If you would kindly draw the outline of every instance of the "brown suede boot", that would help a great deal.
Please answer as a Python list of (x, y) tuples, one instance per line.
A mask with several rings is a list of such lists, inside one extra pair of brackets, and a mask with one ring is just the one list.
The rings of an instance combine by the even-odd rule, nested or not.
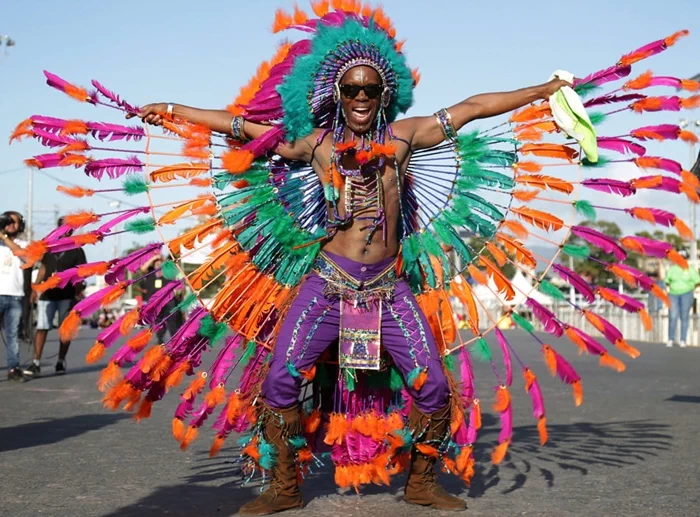
[[(437, 509), (455, 511), (463, 511), (468, 508), (465, 501), (448, 493), (438, 484), (435, 469), (436, 458), (423, 455), (414, 446), (411, 452), (411, 463), (404, 496), (405, 501), (411, 504), (431, 507)], [(450, 421), (450, 406), (431, 414), (424, 414), (419, 411), (414, 404), (409, 415), (409, 428), (419, 433), (425, 429), (425, 433), (418, 438), (420, 442), (440, 441), (446, 435)]]
[(266, 441), (274, 445), (277, 452), (276, 461), (272, 470), (272, 475), (269, 487), (256, 499), (242, 506), (239, 511), (240, 516), (249, 516), (268, 515), (303, 506), (303, 500), (298, 485), (294, 451), (286, 439), (301, 433), (301, 423), (299, 408), (295, 406), (288, 409), (278, 409), (265, 407), (260, 415), (263, 425), (263, 436)]

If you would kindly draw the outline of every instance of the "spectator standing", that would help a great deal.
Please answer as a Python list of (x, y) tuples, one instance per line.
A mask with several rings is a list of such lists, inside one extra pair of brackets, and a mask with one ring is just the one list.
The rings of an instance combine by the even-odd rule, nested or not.
[[(34, 338), (34, 355), (32, 363), (22, 372), (26, 375), (35, 377), (41, 375), (41, 359), (48, 332), (53, 326), (54, 319), (57, 313), (59, 327), (74, 305), (84, 289), (84, 282), (74, 285), (70, 283), (63, 288), (59, 287), (46, 290), (40, 294), (37, 304), (37, 326)], [(42, 259), (36, 281), (36, 285), (51, 277), (54, 273), (77, 267), (86, 263), (86, 258), (82, 248), (56, 253), (46, 253)], [(66, 370), (66, 356), (71, 343), (60, 341), (58, 359), (55, 368), (56, 374), (64, 374)], [(63, 217), (58, 220), (58, 227), (63, 226)], [(72, 231), (65, 235), (72, 235)]]
[[(667, 286), (671, 303), (667, 347), (673, 347), (675, 340), (676, 328), (679, 318), (681, 322), (679, 347), (685, 348), (687, 344), (687, 335), (689, 324), (690, 313), (693, 307), (694, 297), (694, 291), (696, 287), (700, 286), (700, 275), (695, 267), (690, 267), (687, 269), (683, 269), (679, 266), (674, 264), (668, 269), (664, 280)], [(678, 253), (685, 258), (689, 257), (687, 251), (682, 250)]]
[(22, 215), (15, 211), (6, 211), (0, 217), (0, 318), (6, 350), (8, 377), (9, 381), (23, 382), (25, 377), (19, 367), (19, 346), (18, 335), (24, 295), (24, 273), (21, 260), (14, 253), (26, 246), (26, 242), (17, 237), (24, 231), (25, 222)]

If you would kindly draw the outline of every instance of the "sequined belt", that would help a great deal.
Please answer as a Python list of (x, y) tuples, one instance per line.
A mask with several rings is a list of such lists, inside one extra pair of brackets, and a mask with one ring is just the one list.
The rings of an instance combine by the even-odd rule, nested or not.
[(326, 254), (321, 251), (312, 268), (326, 283), (323, 293), (328, 299), (340, 299), (347, 303), (351, 303), (355, 307), (369, 304), (380, 300), (387, 301), (392, 301), (397, 278), (395, 270), (396, 260), (387, 265), (380, 273), (368, 280), (358, 280), (345, 271)]

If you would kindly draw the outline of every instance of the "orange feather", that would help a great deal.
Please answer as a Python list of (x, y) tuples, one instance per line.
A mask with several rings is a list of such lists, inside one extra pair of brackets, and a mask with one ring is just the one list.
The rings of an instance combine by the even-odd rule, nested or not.
[(330, 4), (329, 0), (316, 0), (311, 3), (311, 7), (314, 13), (317, 17), (322, 18), (328, 14), (330, 8)]
[(282, 31), (288, 28), (293, 22), (292, 16), (287, 13), (282, 9), (276, 9), (275, 16), (272, 28), (272, 32), (275, 33)]
[(501, 385), (496, 393), (496, 398), (495, 402), (492, 406), (493, 410), (500, 413), (505, 412), (511, 404), (511, 397), (508, 388), (505, 386)]
[(140, 312), (139, 307), (128, 312), (123, 318), (120, 324), (120, 335), (127, 335), (137, 325), (140, 318)]
[(218, 250), (203, 264), (188, 276), (188, 277), (193, 289), (201, 289), (206, 281), (212, 277), (216, 271), (223, 267), (226, 261), (238, 246), (234, 243), (229, 243)]
[(201, 392), (204, 387), (206, 383), (206, 373), (201, 371), (194, 380), (190, 384), (186, 389), (182, 395), (185, 400), (191, 401), (195, 399), (197, 395)]
[(551, 110), (548, 103), (544, 103), (537, 105), (531, 105), (516, 111), (511, 115), (510, 120), (512, 122), (516, 122), (521, 123), (540, 119), (551, 116)]
[(604, 366), (615, 370), (620, 373), (624, 371), (626, 368), (625, 364), (618, 359), (614, 357), (607, 353), (600, 354), (599, 362), (600, 366)]
[(577, 407), (581, 405), (583, 401), (583, 391), (582, 386), (580, 381), (575, 381), (572, 385), (572, 389), (575, 405)]
[(210, 169), (207, 163), (186, 162), (163, 167), (155, 170), (150, 173), (150, 179), (154, 182), (168, 182), (178, 178), (189, 179), (202, 174)]
[(222, 435), (217, 434), (210, 448), (209, 455), (210, 458), (217, 456), (220, 451), (222, 447), (226, 437)]
[(184, 437), (185, 433), (185, 427), (183, 421), (177, 418), (173, 418), (172, 423), (172, 433), (174, 438), (180, 443)]
[(83, 226), (97, 222), (99, 218), (94, 212), (90, 211), (85, 211), (66, 215), (63, 222), (73, 228), (79, 228)]
[(134, 417), (137, 421), (141, 421), (143, 419), (151, 417), (151, 413), (153, 401), (144, 398), (141, 403), (137, 412)]
[[(192, 249), (197, 242), (201, 242), (208, 235), (219, 228), (222, 224), (221, 219), (213, 219), (197, 226), (179, 235), (175, 238), (168, 241), (168, 247), (172, 253), (180, 253), (180, 248)], [(218, 242), (214, 242), (211, 247), (217, 248)], [(230, 237), (230, 231), (225, 234)]]
[(471, 288), (464, 278), (461, 274), (458, 279), (462, 280), (459, 283), (455, 277), (450, 284), (451, 293), (457, 297), (467, 311), (467, 323), (474, 334), (478, 334), (479, 323), (479, 319), (477, 307), (472, 293)]
[(505, 266), (508, 260), (506, 254), (492, 242), (486, 242), (486, 248), (500, 267)]
[(565, 145), (546, 143), (544, 144), (527, 144), (521, 147), (519, 151), (522, 155), (531, 154), (537, 156), (558, 159), (566, 160), (571, 163), (578, 156), (578, 152), (574, 149)]
[(525, 172), (534, 173), (540, 172), (543, 168), (541, 164), (535, 162), (527, 161), (522, 161), (514, 163), (513, 168), (517, 171), (521, 170)]
[(71, 310), (60, 326), (58, 331), (60, 340), (64, 343), (68, 343), (77, 337), (82, 321), (81, 315), (74, 310)]
[(184, 451), (189, 447), (189, 445), (197, 439), (199, 433), (198, 429), (193, 426), (189, 426), (181, 442), (180, 447), (181, 450)]
[(674, 222), (674, 226), (677, 230), (679, 234), (683, 239), (693, 241), (693, 234), (689, 227), (680, 219), (676, 218)]
[(96, 341), (87, 354), (85, 359), (87, 364), (93, 364), (99, 361), (104, 355), (106, 350), (104, 345), (101, 341)]
[(110, 361), (106, 367), (102, 369), (99, 377), (97, 382), (97, 386), (100, 392), (104, 392), (108, 388), (112, 386), (117, 382), (121, 381), (122, 377), (121, 370), (116, 362)]
[(183, 216), (186, 212), (191, 211), (202, 206), (213, 198), (210, 196), (202, 196), (202, 197), (179, 204), (159, 218), (157, 224), (159, 225), (170, 224), (174, 224), (176, 220)]
[(494, 282), (499, 293), (504, 295), (507, 300), (511, 300), (515, 298), (515, 292), (509, 280), (498, 267), (482, 255), (479, 258), (479, 263), (486, 268), (487, 272)]
[(470, 276), (478, 283), (484, 285), (488, 285), (488, 279), (486, 275), (472, 264), (470, 264), (467, 268)]
[(493, 464), (497, 465), (501, 463), (505, 457), (507, 453), (508, 447), (510, 443), (510, 440), (506, 440), (495, 447), (492, 453), (491, 459)]
[(72, 197), (80, 198), (85, 197), (91, 197), (95, 192), (94, 190), (85, 188), (79, 186), (69, 187), (61, 186), (57, 186), (56, 190)]
[(234, 150), (229, 151), (222, 156), (222, 164), (227, 171), (236, 174), (247, 171), (250, 167), (255, 157), (253, 153), (248, 150)]
[(678, 134), (678, 137), (682, 140), (686, 142), (691, 144), (695, 144), (698, 143), (698, 139), (697, 135), (693, 132), (685, 130), (680, 130)]
[(542, 345), (542, 352), (544, 357), (545, 363), (550, 372), (552, 376), (556, 375), (557, 369), (556, 355), (549, 345)]
[(525, 391), (529, 393), (531, 387), (536, 379), (535, 375), (530, 368), (526, 368), (523, 370), (523, 374), (525, 381)]
[(681, 88), (687, 91), (696, 91), (700, 90), (700, 81), (688, 80), (683, 79), (685, 80), (681, 80)]
[(31, 119), (25, 119), (17, 125), (10, 136), (9, 143), (16, 139), (19, 140), (26, 136), (33, 136), (34, 134), (32, 130), (32, 123), (33, 123)]
[(504, 247), (507, 252), (515, 256), (517, 262), (531, 268), (536, 268), (537, 262), (534, 256), (530, 250), (526, 248), (522, 242), (516, 239), (499, 232), (496, 233), (496, 238)]
[(501, 222), (501, 227), (509, 231), (519, 238), (524, 240), (529, 237), (529, 232), (521, 222), (514, 220), (505, 220)]
[(109, 262), (99, 262), (94, 264), (84, 265), (78, 266), (77, 275), (82, 278), (86, 278), (91, 276), (102, 275), (106, 274), (110, 266)]
[(639, 76), (634, 79), (628, 81), (623, 85), (623, 89), (628, 90), (638, 90), (646, 88), (651, 84), (652, 76), (652, 71), (650, 70), (643, 73)]
[(520, 219), (529, 224), (547, 231), (557, 231), (563, 227), (564, 223), (561, 219), (551, 214), (523, 206), (524, 207), (511, 208), (511, 211), (517, 215)]
[(516, 190), (512, 192), (514, 198), (522, 202), (527, 202), (531, 201), (535, 199), (539, 196), (540, 192), (536, 190), (529, 191), (525, 190)]
[(540, 440), (540, 446), (544, 446), (548, 439), (548, 435), (546, 425), (546, 417), (541, 417), (538, 421), (537, 427)]

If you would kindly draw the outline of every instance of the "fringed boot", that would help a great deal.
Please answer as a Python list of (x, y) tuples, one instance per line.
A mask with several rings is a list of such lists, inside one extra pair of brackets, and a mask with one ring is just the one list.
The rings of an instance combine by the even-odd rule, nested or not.
[(268, 515), (303, 506), (303, 501), (298, 483), (294, 449), (289, 442), (289, 438), (301, 434), (301, 420), (298, 406), (286, 409), (277, 409), (265, 406), (262, 411), (260, 416), (263, 428), (263, 437), (265, 441), (274, 446), (276, 451), (275, 462), (271, 470), (271, 479), (269, 487), (256, 499), (242, 506), (239, 511), (240, 516), (249, 516)]
[[(467, 506), (465, 501), (448, 493), (438, 483), (435, 470), (436, 456), (422, 454), (414, 444), (411, 453), (411, 464), (405, 490), (405, 500), (409, 503), (443, 510), (458, 511), (466, 510)], [(434, 444), (436, 448), (446, 436), (450, 421), (450, 404), (443, 409), (430, 414), (422, 414), (414, 404), (409, 415), (409, 423), (410, 429), (418, 434), (416, 441), (428, 445)], [(419, 434), (424, 430), (423, 435)]]

